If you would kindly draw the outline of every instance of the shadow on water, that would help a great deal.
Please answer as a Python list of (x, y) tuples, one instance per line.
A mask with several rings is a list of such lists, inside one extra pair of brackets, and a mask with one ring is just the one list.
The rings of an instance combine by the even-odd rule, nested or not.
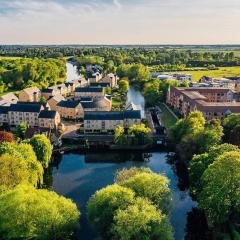
[(183, 188), (183, 192), (178, 185), (178, 179), (174, 165), (168, 163), (167, 158), (167, 153), (163, 152), (153, 152), (148, 162), (144, 162), (142, 158), (142, 153), (138, 152), (128, 152), (127, 154), (123, 152), (124, 153), (89, 153), (85, 154), (79, 153), (71, 153), (55, 156), (54, 165), (49, 172), (45, 182), (49, 187), (58, 193), (72, 199), (77, 205), (81, 212), (80, 224), (81, 228), (74, 239), (94, 240), (96, 236), (88, 223), (86, 213), (86, 206), (89, 199), (96, 191), (114, 182), (114, 176), (117, 170), (124, 168), (129, 168), (133, 166), (141, 167), (142, 166), (149, 167), (154, 172), (163, 174), (170, 179), (170, 187), (172, 192), (173, 202), (173, 207), (170, 220), (174, 228), (176, 240), (180, 240), (184, 239), (186, 225), (187, 223), (187, 215), (196, 204), (191, 198), (187, 190)]

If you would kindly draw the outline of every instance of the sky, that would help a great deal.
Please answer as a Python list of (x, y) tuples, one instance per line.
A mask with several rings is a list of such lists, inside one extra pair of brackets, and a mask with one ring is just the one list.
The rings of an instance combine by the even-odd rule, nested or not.
[(0, 44), (240, 44), (240, 0), (0, 0)]

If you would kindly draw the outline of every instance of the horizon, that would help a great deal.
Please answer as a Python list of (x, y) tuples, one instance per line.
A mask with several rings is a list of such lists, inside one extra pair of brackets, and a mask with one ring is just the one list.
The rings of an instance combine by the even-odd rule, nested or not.
[(163, 0), (133, 0), (129, 1), (125, 0), (72, 0), (68, 1), (58, 0), (14, 0), (10, 1), (6, 0), (0, 0), (0, 29), (1, 35), (0, 44), (3, 45), (236, 45), (240, 44), (240, 33), (235, 29), (238, 29), (240, 12), (240, 2), (236, 0), (170, 0), (167, 2)]

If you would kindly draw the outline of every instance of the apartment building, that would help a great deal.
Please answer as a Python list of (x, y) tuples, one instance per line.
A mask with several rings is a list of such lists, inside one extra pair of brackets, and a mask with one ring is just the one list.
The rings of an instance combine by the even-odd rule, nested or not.
[(39, 127), (52, 128), (50, 129), (56, 128), (60, 122), (60, 118), (59, 114), (55, 111), (49, 111), (46, 109), (44, 109), (43, 105), (39, 103), (19, 102), (15, 104), (11, 104), (10, 106), (0, 106), (0, 126), (7, 124), (13, 127), (23, 122), (27, 123), (29, 127)]
[(79, 87), (80, 88), (76, 88), (74, 95), (74, 99), (77, 100), (78, 100), (83, 97), (89, 97), (98, 98), (104, 96), (104, 89), (101, 87), (87, 87), (83, 88)]
[(120, 112), (122, 111), (98, 112), (85, 112), (84, 119), (84, 132), (87, 133), (113, 133), (116, 128), (116, 127), (121, 126), (128, 128), (134, 124), (137, 125), (141, 124), (141, 114), (139, 110), (135, 110), (137, 111), (126, 111)]
[(83, 109), (80, 103), (80, 101), (74, 100), (61, 100), (56, 106), (57, 111), (59, 112), (60, 116), (66, 119), (78, 119), (82, 117), (83, 117)]
[(39, 101), (39, 100), (41, 96), (41, 91), (36, 87), (30, 87), (32, 88), (27, 88), (22, 90), (19, 94), (19, 101), (24, 102), (35, 102)]
[(115, 88), (117, 86), (118, 78), (117, 76), (112, 73), (108, 74), (106, 76), (99, 80), (99, 83), (101, 83), (110, 84), (108, 85), (112, 88)]
[(235, 95), (233, 91), (227, 88), (182, 88), (172, 87), (168, 89), (167, 99), (167, 103), (175, 109), (181, 114), (185, 117), (191, 112), (197, 110), (201, 111), (207, 120), (211, 120), (212, 118), (216, 118), (223, 119), (227, 115), (231, 113), (235, 113), (240, 112), (240, 102), (235, 102)]
[(88, 82), (90, 83), (94, 83), (95, 81), (95, 83), (100, 81), (102, 78), (102, 74), (100, 72), (96, 72), (94, 73), (88, 78)]

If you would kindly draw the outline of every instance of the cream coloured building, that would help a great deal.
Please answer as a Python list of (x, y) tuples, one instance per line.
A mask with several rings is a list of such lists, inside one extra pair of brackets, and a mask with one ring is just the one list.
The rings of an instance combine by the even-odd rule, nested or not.
[(39, 100), (41, 96), (41, 91), (36, 87), (30, 87), (32, 88), (27, 88), (22, 90), (19, 94), (19, 101), (24, 102), (35, 102), (39, 101)]
[(47, 101), (49, 105), (51, 110), (57, 111), (57, 104), (60, 102), (65, 100), (65, 99), (62, 95), (58, 94), (58, 95), (51, 97), (49, 97), (51, 98)]
[(78, 87), (80, 88), (76, 88), (74, 95), (74, 99), (77, 100), (83, 97), (89, 97), (98, 98), (104, 96), (104, 89), (101, 87), (83, 87), (85, 88)]
[(11, 93), (8, 93), (4, 95), (0, 96), (0, 106), (9, 106), (14, 103), (17, 103), (18, 101), (18, 97), (14, 94), (10, 92)]
[(113, 133), (116, 128), (116, 127), (121, 126), (127, 128), (133, 125), (140, 125), (141, 123), (141, 113), (138, 109), (134, 111), (127, 111), (119, 112), (121, 111), (100, 112), (85, 112), (84, 117), (84, 132), (87, 133)]
[(78, 119), (82, 117), (83, 115), (83, 109), (81, 105), (80, 101), (72, 100), (62, 100), (64, 101), (60, 101), (56, 106), (56, 108), (59, 113), (61, 117), (68, 119)]
[(38, 117), (39, 123), (39, 127), (54, 129), (54, 128), (57, 129), (61, 121), (60, 114), (56, 111), (54, 111), (42, 110), (39, 115)]

